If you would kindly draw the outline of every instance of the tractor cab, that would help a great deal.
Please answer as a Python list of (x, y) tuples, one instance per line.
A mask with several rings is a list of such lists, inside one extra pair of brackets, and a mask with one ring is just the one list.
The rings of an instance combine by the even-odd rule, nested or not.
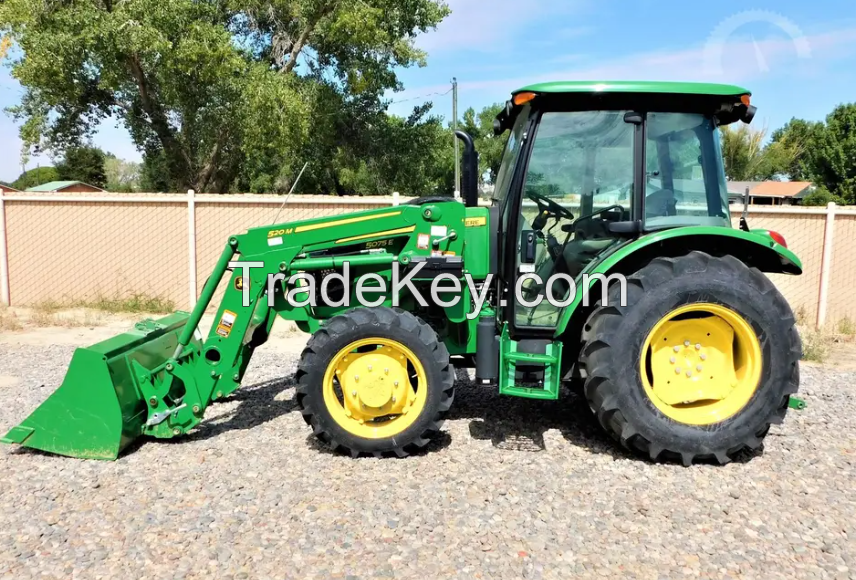
[[(533, 85), (515, 93), (495, 122), (496, 135), (510, 132), (492, 198), (498, 211), (498, 272), (506, 305), (501, 314), (513, 337), (546, 337), (554, 334), (568, 296), (568, 279), (577, 279), (593, 263), (645, 233), (690, 226), (731, 227), (726, 183), (718, 127), (740, 120), (750, 123), (755, 113), (748, 91), (739, 87), (680, 83), (596, 83), (562, 82)], [(523, 274), (522, 301), (514, 299), (513, 288)], [(531, 298), (548, 297), (533, 307)]]

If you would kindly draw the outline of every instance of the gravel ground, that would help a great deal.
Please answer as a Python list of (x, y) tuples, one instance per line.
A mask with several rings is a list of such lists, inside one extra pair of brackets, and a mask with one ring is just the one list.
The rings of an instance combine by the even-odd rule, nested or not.
[[(423, 455), (402, 460), (350, 459), (319, 448), (294, 406), (292, 377), (298, 356), (261, 350), (254, 360), (244, 389), (208, 410), (207, 421), (190, 436), (175, 442), (143, 442), (116, 462), (81, 461), (2, 446), (0, 456), (0, 578), (350, 578), (528, 578), (611, 577), (856, 578), (856, 422), (856, 373), (804, 366), (802, 393), (810, 406), (770, 433), (763, 454), (723, 467), (654, 465), (626, 456), (604, 437), (578, 399), (568, 393), (557, 403), (500, 398), (494, 391), (476, 389), (461, 375), (456, 401), (442, 437)], [(0, 430), (15, 425), (59, 384), (72, 353), (71, 346), (34, 347), (0, 344)]]

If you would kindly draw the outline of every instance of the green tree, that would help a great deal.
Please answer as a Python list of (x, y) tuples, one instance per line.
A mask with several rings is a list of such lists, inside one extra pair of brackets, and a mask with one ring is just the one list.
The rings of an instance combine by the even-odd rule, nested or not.
[(334, 165), (338, 167), (337, 186), (339, 193), (387, 194), (395, 191), (414, 196), (439, 195), (452, 195), (454, 188), (454, 174), (452, 133), (444, 128), (440, 118), (430, 115), (431, 104), (427, 104), (416, 108), (408, 118), (383, 114), (377, 117), (370, 127), (360, 132), (361, 146), (352, 150), (342, 148), (338, 150)]
[(815, 191), (805, 196), (800, 203), (805, 206), (825, 206), (832, 202), (841, 205), (845, 204), (845, 200), (839, 196), (833, 194), (824, 187), (818, 187)]
[[(424, 64), (425, 54), (415, 47), (414, 37), (438, 24), (449, 12), (441, 0), (85, 0), (61, 3), (8, 0), (0, 4), (0, 27), (22, 50), (12, 66), (12, 74), (26, 88), (23, 100), (12, 112), (22, 122), (21, 137), (28, 146), (55, 149), (85, 143), (100, 122), (110, 116), (125, 124), (138, 148), (167, 173), (158, 179), (173, 189), (193, 188), (199, 191), (226, 191), (254, 180), (257, 174), (241, 171), (245, 164), (277, 183), (297, 177), (294, 169), (309, 159), (313, 170), (307, 182), (335, 184), (329, 146), (335, 135), (317, 133), (345, 126), (360, 127), (353, 115), (383, 111), (384, 92), (402, 88), (395, 69)], [(346, 108), (336, 110), (333, 121), (319, 123), (305, 115), (328, 105), (317, 100), (331, 95)], [(353, 141), (345, 139), (341, 146), (352, 147)]]
[(775, 131), (772, 135), (772, 142), (781, 144), (795, 153), (791, 164), (782, 171), (792, 180), (799, 181), (812, 181), (815, 177), (817, 162), (817, 152), (818, 142), (825, 128), (823, 123), (811, 122), (794, 118), (783, 127)]
[(38, 167), (24, 172), (11, 184), (13, 188), (23, 191), (43, 184), (58, 180), (59, 176), (56, 168), (49, 166), (44, 167)]
[(66, 181), (80, 181), (101, 188), (105, 188), (107, 184), (107, 179), (105, 171), (105, 163), (106, 157), (103, 151), (91, 146), (69, 147), (65, 152), (63, 159), (56, 166), (59, 179)]
[(114, 155), (108, 154), (104, 163), (106, 177), (107, 189), (112, 192), (118, 192), (129, 193), (139, 190), (141, 166), (137, 163), (120, 159)]
[(722, 147), (726, 174), (728, 179), (736, 181), (752, 181), (769, 180), (779, 175), (787, 173), (797, 154), (797, 149), (788, 143), (773, 142), (765, 146), (766, 130), (753, 130), (747, 125), (742, 125), (738, 127), (728, 126), (722, 128)]
[(473, 108), (466, 109), (460, 128), (468, 133), (473, 137), (476, 148), (479, 153), (481, 180), (493, 184), (496, 179), (507, 139), (507, 134), (498, 137), (494, 134), (493, 123), (496, 117), (505, 105), (497, 103), (484, 108), (477, 114)]
[(813, 157), (814, 174), (818, 184), (823, 186), (833, 194), (842, 197), (847, 204), (856, 203), (856, 103), (838, 106), (827, 118), (824, 129), (820, 132), (816, 145), (816, 153)]

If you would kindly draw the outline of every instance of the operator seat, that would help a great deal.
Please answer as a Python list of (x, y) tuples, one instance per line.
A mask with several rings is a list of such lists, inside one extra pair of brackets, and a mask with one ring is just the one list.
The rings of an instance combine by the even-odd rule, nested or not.
[(645, 211), (646, 217), (660, 217), (673, 216), (677, 215), (677, 200), (674, 191), (667, 189), (661, 189), (646, 197), (645, 204)]
[(615, 237), (609, 232), (606, 221), (599, 219), (589, 219), (577, 225), (574, 232), (574, 237), (566, 246), (563, 252), (563, 258), (567, 272), (571, 276), (576, 278), (588, 264), (592, 261), (605, 249), (614, 242)]

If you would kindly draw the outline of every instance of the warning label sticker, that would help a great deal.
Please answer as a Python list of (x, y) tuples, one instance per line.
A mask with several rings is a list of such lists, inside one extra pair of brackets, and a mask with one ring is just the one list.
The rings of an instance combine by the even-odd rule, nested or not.
[(224, 338), (228, 338), (231, 332), (238, 315), (231, 311), (225, 310), (216, 329), (216, 334)]
[(417, 240), (417, 249), (428, 249), (430, 242), (430, 236), (426, 234), (419, 234)]

